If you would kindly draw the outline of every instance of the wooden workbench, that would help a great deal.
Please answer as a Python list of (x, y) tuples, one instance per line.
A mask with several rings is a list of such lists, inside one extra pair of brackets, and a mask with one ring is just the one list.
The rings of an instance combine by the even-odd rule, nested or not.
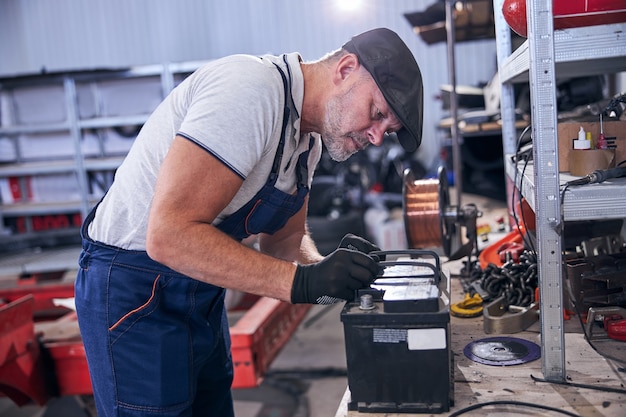
[[(454, 403), (449, 412), (437, 415), (446, 416), (472, 405), (494, 401), (517, 401), (554, 407), (585, 417), (589, 416), (618, 417), (626, 416), (626, 366), (617, 362), (606, 360), (590, 347), (582, 334), (579, 322), (576, 317), (565, 321), (565, 337), (567, 382), (614, 388), (623, 392), (609, 392), (534, 381), (530, 375), (543, 379), (540, 359), (515, 366), (491, 366), (472, 361), (464, 355), (463, 348), (473, 341), (500, 335), (485, 334), (483, 330), (483, 316), (476, 318), (463, 318), (451, 317), (451, 334), (454, 359)], [(463, 413), (463, 416), (554, 416), (563, 414), (533, 408), (517, 406), (490, 406)], [(404, 417), (430, 415), (425, 414), (361, 413), (347, 410), (351, 392), (347, 389), (334, 417)], [(503, 336), (521, 338), (541, 345), (538, 321), (525, 331)], [(602, 343), (611, 343), (611, 354), (626, 361), (626, 342), (612, 341), (593, 341), (600, 348)], [(462, 293), (458, 279), (452, 279), (452, 303), (461, 300)]]

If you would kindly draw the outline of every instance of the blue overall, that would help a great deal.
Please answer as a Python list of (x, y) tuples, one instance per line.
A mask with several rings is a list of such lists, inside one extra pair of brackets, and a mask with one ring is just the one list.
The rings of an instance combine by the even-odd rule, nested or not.
[[(124, 250), (95, 241), (88, 236), (88, 227), (95, 215), (95, 207), (86, 218), (81, 229), (83, 244), (75, 287), (76, 306), (81, 334), (86, 352), (99, 417), (157, 416), (161, 417), (200, 416), (228, 417), (234, 414), (230, 389), (233, 377), (229, 329), (224, 306), (224, 289), (187, 277), (149, 258), (145, 251)], [(251, 201), (216, 227), (239, 241), (251, 234), (276, 232), (302, 207), (307, 192), (308, 150), (299, 157), (297, 194), (290, 195), (275, 188), (285, 141), (285, 134), (290, 112), (287, 80), (282, 70), (277, 66), (282, 76), (286, 95), (281, 137), (269, 180)]]

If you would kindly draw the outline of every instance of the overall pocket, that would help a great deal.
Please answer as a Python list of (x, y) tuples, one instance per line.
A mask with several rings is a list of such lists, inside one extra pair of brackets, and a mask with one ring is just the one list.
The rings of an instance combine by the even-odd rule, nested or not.
[(168, 283), (179, 281), (179, 279), (157, 274), (152, 271), (146, 271), (113, 265), (110, 275), (116, 278), (109, 281), (108, 295), (110, 352), (114, 370), (118, 404), (122, 407), (155, 411), (171, 411), (188, 405), (191, 401), (190, 352), (190, 339), (187, 329), (188, 314), (186, 312), (185, 293), (178, 295), (179, 290), (168, 288)]

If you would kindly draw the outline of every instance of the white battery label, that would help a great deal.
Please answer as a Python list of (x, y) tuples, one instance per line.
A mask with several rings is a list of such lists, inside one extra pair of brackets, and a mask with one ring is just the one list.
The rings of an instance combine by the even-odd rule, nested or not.
[(373, 328), (373, 343), (382, 343), (395, 344), (407, 342), (409, 350), (431, 350), (446, 349), (447, 345), (447, 341), (445, 329), (441, 328), (415, 329), (389, 329)]
[(445, 329), (441, 328), (433, 328), (429, 329), (409, 329), (407, 333), (408, 339), (408, 346), (409, 350), (430, 350), (445, 349), (447, 346), (447, 341)]
[(373, 328), (373, 342), (376, 343), (394, 343), (394, 344), (407, 341), (407, 329), (387, 329)]

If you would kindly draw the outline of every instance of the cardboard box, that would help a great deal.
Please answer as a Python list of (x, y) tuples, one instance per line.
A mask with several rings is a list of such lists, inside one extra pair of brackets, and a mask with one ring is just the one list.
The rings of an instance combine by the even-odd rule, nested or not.
[[(558, 124), (558, 150), (559, 172), (569, 172), (569, 152), (573, 147), (573, 140), (577, 138), (581, 125), (586, 132), (591, 131), (593, 143), (597, 140), (600, 133), (600, 122), (591, 122), (566, 121)], [(626, 159), (626, 121), (603, 121), (603, 130), (606, 138), (615, 137), (616, 152), (615, 163), (616, 164)]]

